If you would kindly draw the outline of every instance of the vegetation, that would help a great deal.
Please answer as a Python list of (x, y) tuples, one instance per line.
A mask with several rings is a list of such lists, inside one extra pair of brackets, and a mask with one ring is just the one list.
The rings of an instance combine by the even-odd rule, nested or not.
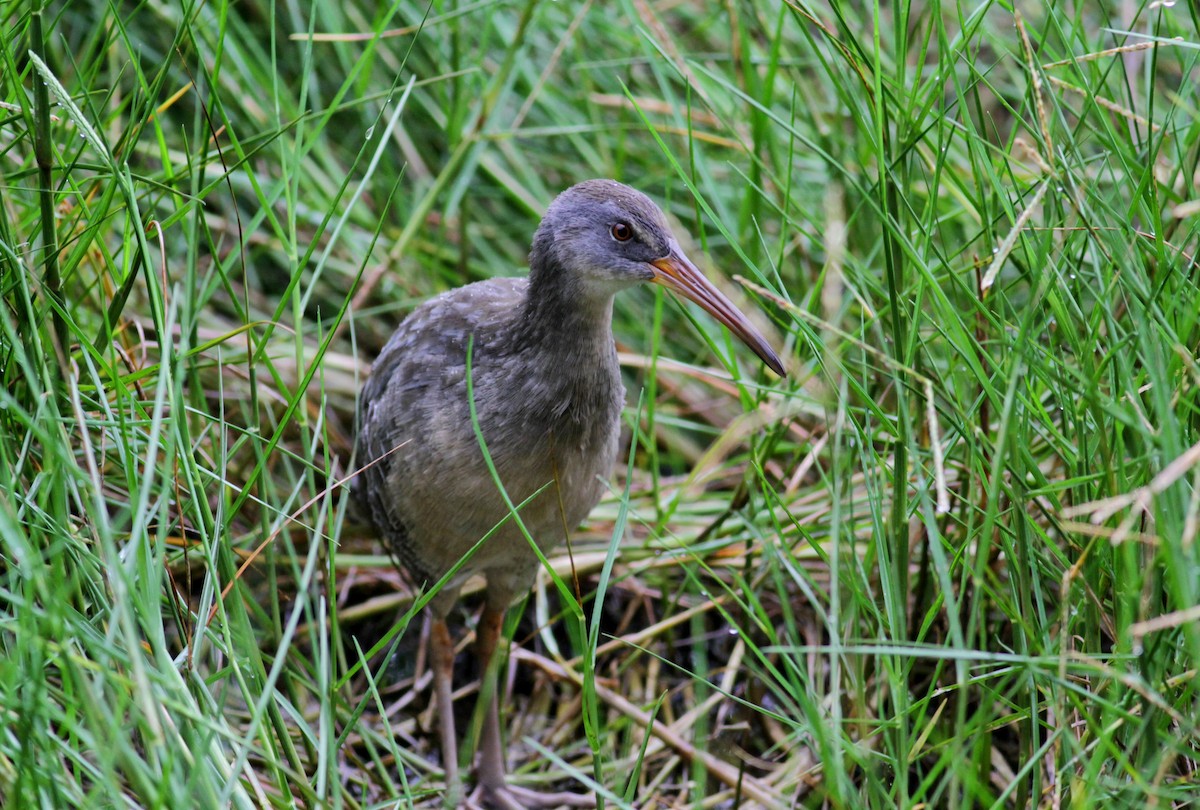
[[(1175, 807), (1197, 801), (1200, 646), (1200, 192), (1200, 13), (1194, 3), (964, 4), (489, 0), (370, 3), (30, 3), (3, 5), (0, 237), (0, 803), (10, 807), (437, 807), (441, 785), (416, 594), (347, 506), (356, 395), (371, 359), (404, 313), (435, 292), (485, 276), (519, 273), (540, 213), (558, 190), (589, 176), (615, 176), (661, 200), (696, 239), (689, 251), (755, 313), (790, 367), (779, 380), (710, 320), (649, 290), (621, 296), (615, 326), (627, 375), (630, 462), (614, 475), (611, 494), (550, 565), (582, 603), (562, 599), (548, 575), (509, 623), (510, 761), (520, 783), (592, 790), (609, 807)], [(467, 648), (477, 602), (454, 616)]]

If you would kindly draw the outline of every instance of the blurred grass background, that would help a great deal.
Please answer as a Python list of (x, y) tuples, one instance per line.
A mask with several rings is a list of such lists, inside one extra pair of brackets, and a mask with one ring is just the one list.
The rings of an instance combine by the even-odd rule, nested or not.
[[(0, 92), (0, 374), (0, 803), (7, 807), (438, 807), (441, 780), (412, 591), (345, 505), (357, 390), (375, 353), (406, 311), (435, 292), (483, 277), (520, 272), (539, 214), (558, 190), (590, 176), (613, 176), (652, 194), (695, 239), (689, 251), (758, 318), (790, 368), (780, 381), (706, 318), (646, 290), (618, 298), (615, 328), (627, 376), (630, 461), (614, 474), (612, 493), (552, 564), (604, 601), (565, 608), (544, 581), (510, 627), (510, 763), (522, 784), (574, 787), (616, 807), (1184, 807), (1195, 801), (1200, 643), (1199, 192), (1200, 11), (1188, 2), (910, 4), (685, 0), (114, 4), (80, 1), (5, 3)], [(466, 644), (474, 621), (470, 600), (455, 618)]]

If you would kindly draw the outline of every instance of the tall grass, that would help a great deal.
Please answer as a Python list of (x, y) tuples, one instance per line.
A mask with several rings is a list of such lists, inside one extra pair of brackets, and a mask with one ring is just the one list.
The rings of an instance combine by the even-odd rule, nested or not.
[[(592, 518), (549, 563), (590, 601), (567, 610), (545, 577), (509, 624), (510, 762), (520, 782), (574, 787), (617, 807), (1184, 806), (1195, 801), (1200, 650), (1200, 372), (1199, 19), (1194, 4), (934, 4), (581, 2), (108, 4), (81, 2), (3, 6), (0, 367), (0, 803), (14, 807), (437, 807), (442, 787), (413, 593), (347, 507), (356, 393), (375, 353), (406, 311), (433, 293), (486, 276), (519, 273), (540, 213), (557, 190), (589, 176), (617, 176), (664, 202), (722, 286), (745, 299), (788, 360), (789, 378), (774, 379), (712, 322), (645, 290), (619, 298), (615, 324), (630, 391), (628, 457)], [(465, 638), (473, 626), (470, 598), (455, 620)]]

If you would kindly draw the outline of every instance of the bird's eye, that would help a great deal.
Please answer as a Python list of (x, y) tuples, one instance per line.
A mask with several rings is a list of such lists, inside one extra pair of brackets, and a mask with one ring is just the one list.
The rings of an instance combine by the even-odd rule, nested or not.
[(618, 222), (612, 225), (610, 232), (613, 238), (620, 242), (625, 242), (630, 240), (633, 236), (633, 229), (626, 223), (622, 222)]

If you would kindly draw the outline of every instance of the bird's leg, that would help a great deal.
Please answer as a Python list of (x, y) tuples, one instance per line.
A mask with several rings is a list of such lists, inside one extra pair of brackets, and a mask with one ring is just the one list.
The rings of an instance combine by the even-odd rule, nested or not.
[(453, 686), (454, 644), (444, 617), (435, 617), (431, 623), (431, 655), (434, 678), (436, 706), (439, 722), (443, 763), (446, 787), (444, 802), (445, 807), (457, 807), (462, 793), (462, 789), (458, 768), (458, 753), (452, 694)]
[(499, 679), (497, 669), (492, 663), (502, 628), (504, 612), (485, 605), (476, 633), (476, 649), (480, 668), (481, 688), (480, 694), (484, 696), (487, 702), (481, 733), (478, 767), (479, 783), (486, 788), (504, 787), (506, 783), (506, 764), (499, 724)]
[(477, 651), (481, 674), (481, 694), (487, 701), (481, 733), (477, 771), (479, 790), (483, 796), (483, 806), (505, 810), (524, 810), (528, 808), (571, 807), (596, 807), (592, 796), (569, 793), (542, 793), (508, 784), (506, 763), (499, 722), (499, 702), (500, 692), (498, 670), (493, 661), (503, 624), (504, 612), (485, 605), (476, 633)]

